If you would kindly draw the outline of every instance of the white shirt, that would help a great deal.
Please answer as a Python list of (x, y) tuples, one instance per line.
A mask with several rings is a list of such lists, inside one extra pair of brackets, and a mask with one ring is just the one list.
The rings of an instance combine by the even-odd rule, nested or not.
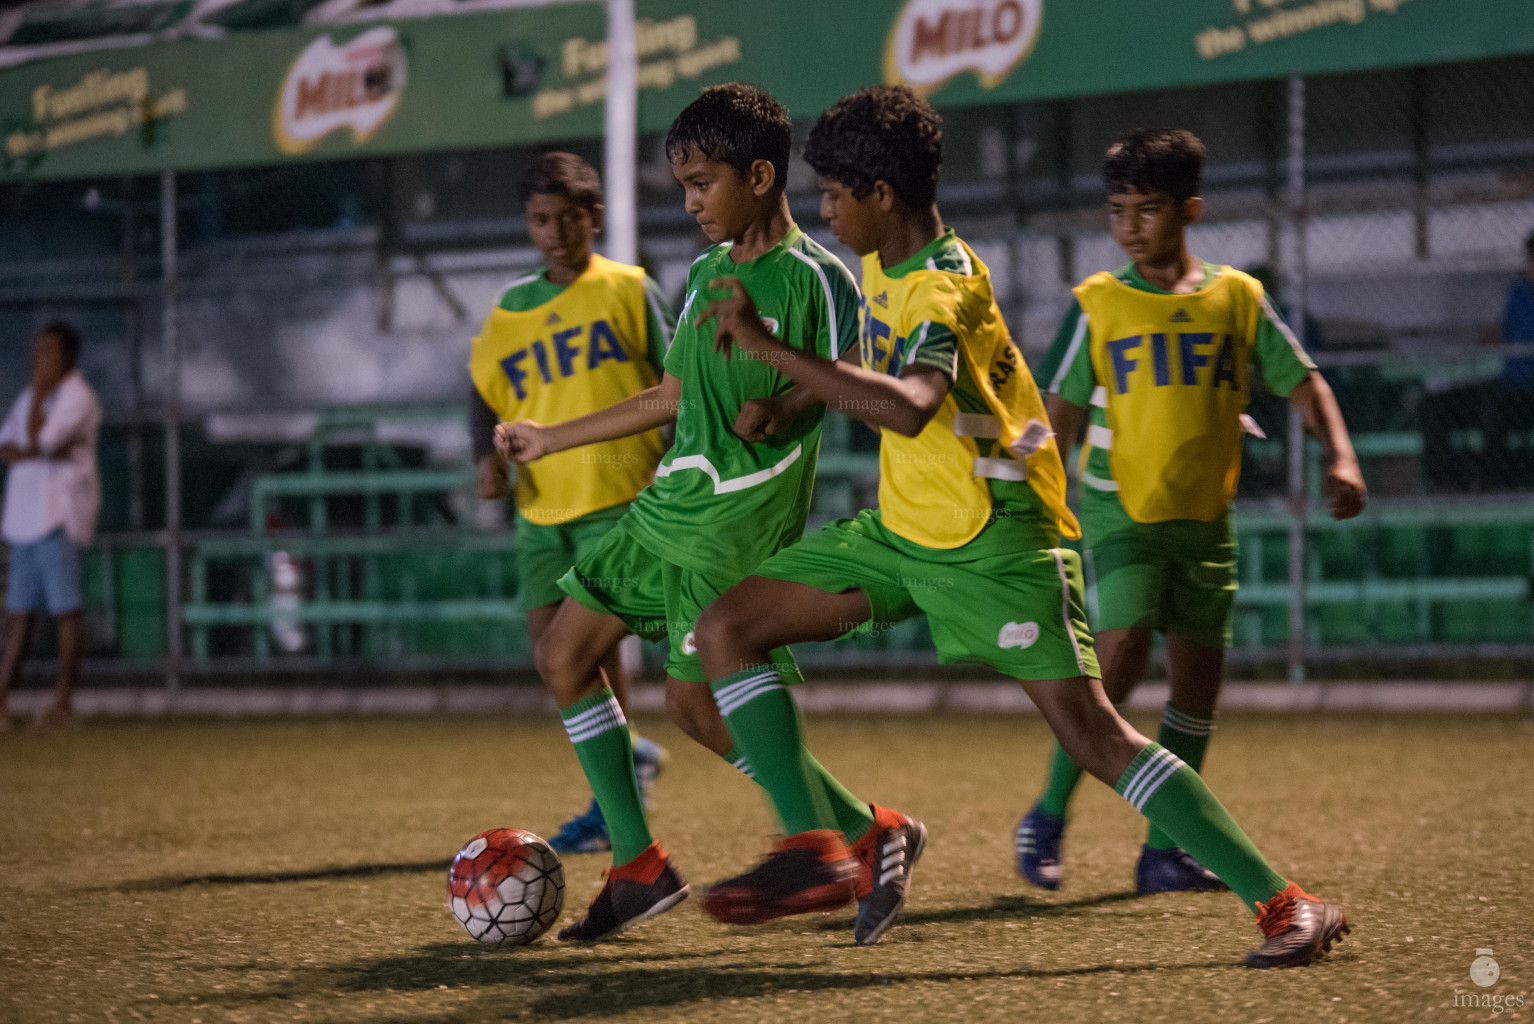
[[(76, 545), (87, 546), (93, 538), (100, 509), (101, 493), (97, 457), (97, 441), (103, 413), (98, 398), (78, 370), (71, 371), (43, 402), (44, 421), (37, 438), (40, 456), (11, 464), (6, 482), (3, 519), (0, 528), (6, 541), (14, 544), (35, 542), (61, 526)], [(27, 421), (34, 393), (30, 386), (21, 393), (0, 428), (0, 443), (29, 448)]]

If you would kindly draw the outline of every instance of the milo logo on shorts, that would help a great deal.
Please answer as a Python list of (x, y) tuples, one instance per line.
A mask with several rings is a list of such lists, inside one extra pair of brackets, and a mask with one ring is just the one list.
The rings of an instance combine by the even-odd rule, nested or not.
[(1001, 628), (998, 640), (998, 646), (1003, 650), (1011, 648), (1025, 649), (1032, 646), (1039, 638), (1040, 630), (1037, 622), (1030, 621), (1025, 623), (1008, 622)]

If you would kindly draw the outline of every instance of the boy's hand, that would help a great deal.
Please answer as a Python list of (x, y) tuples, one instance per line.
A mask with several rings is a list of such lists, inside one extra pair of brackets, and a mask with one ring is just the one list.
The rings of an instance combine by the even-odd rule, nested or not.
[(697, 323), (702, 324), (713, 318), (716, 322), (714, 348), (715, 352), (723, 352), (728, 361), (735, 346), (752, 352), (766, 351), (775, 343), (754, 302), (738, 278), (724, 277), (709, 281), (709, 288), (730, 291), (729, 297), (712, 300), (698, 315)]
[(524, 419), (498, 425), (495, 434), (496, 449), (500, 456), (508, 462), (524, 463), (534, 461), (550, 453), (547, 428), (533, 421)]
[(481, 457), (476, 464), (477, 487), (480, 499), (489, 501), (504, 499), (510, 492), (510, 486), (508, 462), (498, 454), (488, 454)]
[(1329, 467), (1324, 482), (1324, 490), (1330, 505), (1333, 518), (1339, 520), (1350, 519), (1360, 514), (1366, 503), (1367, 491), (1358, 462), (1354, 459), (1342, 459), (1335, 462)]
[(734, 425), (734, 431), (741, 439), (749, 443), (756, 443), (783, 432), (799, 415), (780, 396), (748, 400), (743, 406)]

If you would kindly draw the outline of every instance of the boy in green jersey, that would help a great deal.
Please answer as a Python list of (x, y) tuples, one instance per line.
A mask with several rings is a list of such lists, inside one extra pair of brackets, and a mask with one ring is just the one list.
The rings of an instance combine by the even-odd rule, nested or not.
[[(1099, 600), (1095, 628), (1105, 693), (1116, 704), (1126, 699), (1143, 676), (1155, 630), (1165, 633), (1171, 689), (1157, 741), (1199, 771), (1213, 727), (1236, 588), (1236, 547), (1230, 509), (1240, 469), (1242, 425), (1255, 362), (1272, 392), (1287, 397), (1322, 446), (1327, 461), (1326, 490), (1335, 519), (1355, 517), (1365, 504), (1365, 486), (1336, 399), (1256, 279), (1198, 259), (1188, 250), (1186, 231), (1201, 213), (1202, 143), (1183, 129), (1135, 131), (1109, 148), (1104, 165), (1110, 229), (1132, 262), (1083, 281), (1038, 377), (1047, 388), (1049, 416), (1067, 449), (1091, 407), (1080, 471), (1084, 546)], [(1061, 878), (1060, 850), (1067, 804), (1082, 770), (1056, 745), (1043, 794), (1014, 831), (1017, 871), (1042, 888), (1057, 889)], [(1136, 866), (1136, 888), (1140, 894), (1225, 889), (1221, 882), (1153, 823)]]
[[(695, 648), (695, 620), (702, 609), (769, 555), (801, 538), (809, 506), (824, 410), (768, 360), (728, 359), (697, 315), (709, 298), (709, 282), (726, 273), (746, 283), (771, 329), (788, 350), (833, 359), (856, 337), (857, 291), (845, 267), (793, 224), (783, 190), (790, 150), (790, 122), (785, 109), (760, 89), (736, 84), (709, 88), (680, 114), (667, 135), (666, 151), (690, 212), (715, 244), (698, 258), (689, 274), (684, 307), (659, 385), (591, 415), (548, 426), (525, 420), (498, 428), (498, 444), (520, 463), (676, 421), (676, 438), (650, 485), (594, 551), (581, 558), (559, 583), (566, 596), (535, 652), (539, 671), (559, 705), (570, 737), (608, 823), (615, 865), (584, 919), (559, 933), (564, 940), (597, 941), (665, 910), (685, 897), (688, 890), (663, 849), (652, 838), (637, 794), (622, 713), (596, 670), (601, 652), (626, 631), (669, 641), (667, 711), (684, 731), (749, 774), (751, 769), (721, 721)], [(872, 827), (874, 811), (808, 764), (842, 829), (857, 835)], [(767, 654), (776, 671), (793, 678), (798, 674), (786, 649)], [(773, 432), (751, 444), (738, 434), (769, 423)]]
[[(640, 269), (610, 262), (592, 250), (605, 208), (597, 170), (575, 154), (555, 152), (535, 156), (523, 182), (527, 232), (545, 263), (508, 284), (485, 322), (473, 350), (475, 449), (481, 498), (502, 500), (514, 490), (505, 463), (493, 449), (493, 432), (498, 421), (543, 415), (545, 409), (570, 417), (592, 411), (658, 382), (675, 318), (654, 281)], [(518, 592), (534, 644), (548, 628), (563, 594), (557, 582), (573, 563), (596, 545), (652, 477), (664, 449), (659, 431), (588, 450), (582, 456), (546, 462), (519, 473), (515, 485)], [(571, 818), (549, 840), (560, 853), (598, 852), (610, 847), (606, 823), (594, 798), (586, 811)], [(666, 753), (656, 742), (634, 737), (635, 765), (645, 791), (662, 768)], [(628, 681), (614, 644), (600, 665), (622, 707), (628, 703)]]
[[(834, 905), (851, 856), (809, 777), (795, 709), (765, 653), (786, 643), (833, 639), (852, 623), (926, 613), (942, 661), (979, 661), (1019, 678), (1061, 742), (1083, 766), (1225, 877), (1257, 915), (1266, 941), (1246, 961), (1254, 968), (1308, 963), (1348, 928), (1341, 913), (1275, 873), (1199, 778), (1176, 755), (1136, 733), (1106, 700), (1083, 617), (1078, 558), (1058, 543), (1078, 530), (1064, 502), (1064, 470), (1038, 393), (1001, 320), (985, 266), (942, 222), (934, 199), (942, 151), (940, 121), (930, 106), (908, 88), (879, 86), (843, 99), (825, 112), (811, 134), (804, 156), (820, 176), (822, 212), (839, 238), (863, 256), (862, 366), (786, 348), (770, 334), (744, 288), (723, 280), (733, 294), (708, 306), (718, 343), (770, 358), (829, 407), (845, 409), (881, 432), (880, 508), (837, 523), (770, 558), (708, 608), (698, 623), (699, 648), (728, 727), (782, 816), (789, 836), (759, 868), (710, 888), (705, 906), (720, 919), (742, 924)], [(858, 909), (858, 941), (875, 941), (902, 905), (921, 836), (878, 851), (883, 874)]]

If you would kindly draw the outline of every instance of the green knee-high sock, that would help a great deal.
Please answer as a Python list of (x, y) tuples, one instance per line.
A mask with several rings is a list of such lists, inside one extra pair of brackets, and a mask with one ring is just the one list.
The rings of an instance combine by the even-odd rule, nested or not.
[[(874, 820), (870, 807), (855, 796), (833, 776), (805, 748), (804, 753), (809, 773), (820, 780), (838, 827), (843, 833), (848, 844), (854, 843), (872, 827)], [(737, 746), (724, 756), (725, 760), (747, 777), (755, 780), (756, 776), (748, 760)]]
[(846, 842), (851, 845), (864, 836), (875, 823), (869, 804), (861, 800), (844, 786), (805, 749), (804, 756), (808, 770), (819, 778), (839, 829), (843, 832)]
[(737, 748), (745, 754), (756, 781), (766, 789), (787, 834), (838, 827), (821, 781), (812, 774), (804, 754), (800, 724), (794, 705), (777, 672), (748, 670), (729, 675), (711, 684), (715, 700)]
[(608, 827), (614, 865), (623, 865), (640, 855), (652, 842), (633, 766), (632, 740), (622, 711), (612, 691), (604, 689), (560, 711), (563, 721)]
[(722, 756), (729, 764), (748, 778), (755, 781), (756, 776), (747, 758), (738, 746), (732, 746), (731, 750)]
[(1115, 790), (1181, 847), (1233, 889), (1254, 913), (1258, 902), (1266, 902), (1289, 884), (1271, 867), (1194, 770), (1157, 743), (1150, 743), (1137, 754), (1115, 785)]
[(1082, 770), (1059, 745), (1054, 743), (1044, 791), (1039, 801), (1039, 808), (1049, 814), (1064, 818), (1073, 792), (1082, 774)]
[[(1214, 716), (1202, 718), (1179, 710), (1169, 701), (1165, 704), (1157, 741), (1160, 745), (1174, 754), (1196, 772), (1201, 772), (1204, 757), (1214, 725)], [(1171, 849), (1177, 846), (1176, 842), (1153, 823), (1149, 828), (1145, 845), (1157, 849)]]

